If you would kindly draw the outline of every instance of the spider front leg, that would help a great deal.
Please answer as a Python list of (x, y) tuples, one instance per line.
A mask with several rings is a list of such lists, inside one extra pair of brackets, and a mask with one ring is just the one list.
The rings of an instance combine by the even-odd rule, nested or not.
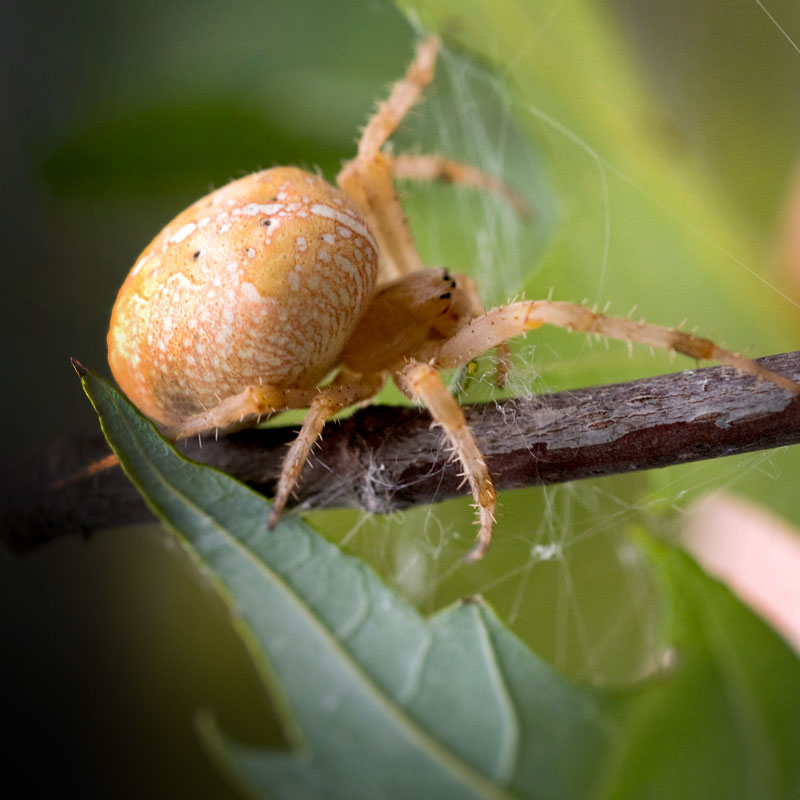
[(443, 343), (435, 362), (439, 368), (453, 367), (468, 361), (487, 349), (546, 324), (550, 324), (570, 330), (614, 338), (680, 352), (697, 360), (713, 360), (770, 382), (794, 394), (800, 394), (800, 385), (785, 376), (767, 369), (752, 360), (718, 346), (713, 341), (674, 329), (626, 319), (606, 316), (579, 305), (557, 301), (542, 300), (517, 302), (497, 309), (471, 321)]
[(425, 268), (414, 244), (407, 220), (394, 187), (391, 162), (387, 156), (381, 152), (381, 148), (413, 106), (432, 79), (439, 43), (437, 37), (431, 36), (419, 45), (414, 59), (401, 80), (395, 84), (388, 99), (382, 103), (365, 128), (361, 137), (356, 158), (346, 164), (337, 177), (338, 186), (364, 213), (377, 240), (381, 254), (381, 267), (384, 279), (392, 279)]
[(396, 376), (399, 384), (409, 395), (423, 402), (430, 412), (435, 424), (441, 425), (453, 449), (454, 454), (460, 461), (477, 506), (479, 523), (478, 543), (467, 557), (469, 561), (481, 559), (490, 544), (496, 503), (496, 492), (484, 458), (465, 419), (461, 408), (444, 385), (437, 371), (430, 365), (418, 362), (411, 362), (401, 369)]
[(374, 396), (380, 389), (385, 379), (381, 373), (359, 376), (355, 376), (343, 371), (331, 384), (315, 391), (316, 395), (311, 403), (300, 431), (291, 446), (283, 461), (281, 473), (268, 523), (270, 530), (276, 526), (292, 490), (307, 460), (312, 447), (319, 437), (327, 419), (345, 408)]
[(409, 112), (433, 78), (439, 42), (435, 36), (430, 36), (419, 45), (415, 57), (405, 75), (393, 88), (388, 99), (382, 103), (363, 131), (356, 158), (346, 164), (337, 177), (338, 186), (359, 208), (367, 219), (380, 247), (382, 280), (391, 280), (425, 268), (413, 240), (407, 219), (394, 186), (394, 178), (406, 178), (455, 182), (491, 192), (503, 198), (524, 218), (531, 218), (533, 211), (527, 200), (507, 183), (474, 167), (435, 155), (416, 155), (404, 154), (392, 156), (382, 151), (383, 146)]

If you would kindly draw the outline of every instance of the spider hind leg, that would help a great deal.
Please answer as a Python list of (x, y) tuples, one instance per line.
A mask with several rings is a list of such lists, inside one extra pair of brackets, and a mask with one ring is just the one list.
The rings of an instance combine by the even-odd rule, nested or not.
[(161, 426), (161, 433), (172, 441), (178, 441), (213, 431), (220, 433), (229, 433), (252, 426), (263, 419), (284, 410), (308, 407), (317, 393), (317, 389), (310, 389), (290, 387), (285, 389), (272, 386), (249, 386), (236, 394), (221, 400), (216, 406), (175, 423)]

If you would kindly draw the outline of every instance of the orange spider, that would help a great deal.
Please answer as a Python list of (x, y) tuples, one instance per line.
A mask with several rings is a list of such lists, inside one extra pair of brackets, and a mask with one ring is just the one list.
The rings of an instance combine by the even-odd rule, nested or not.
[(338, 190), (319, 177), (296, 168), (272, 168), (238, 180), (197, 201), (168, 225), (141, 255), (118, 294), (108, 336), (109, 361), (116, 380), (128, 397), (174, 441), (206, 432), (239, 430), (286, 409), (309, 408), (299, 433), (285, 458), (269, 523), (274, 526), (327, 419), (347, 407), (373, 398), (390, 376), (408, 397), (421, 401), (444, 432), (462, 466), (478, 509), (478, 542), (469, 557), (480, 558), (490, 544), (496, 499), (492, 478), (461, 409), (440, 378), (439, 370), (464, 364), (490, 348), (504, 349), (508, 340), (545, 324), (675, 350), (697, 359), (714, 359), (799, 394), (799, 385), (705, 339), (671, 329), (598, 314), (580, 305), (544, 300), (517, 302), (486, 312), (471, 278), (424, 268), (392, 181), (396, 177), (442, 178), (469, 183), (516, 198), (502, 183), (472, 168), (433, 155), (388, 157), (381, 149), (433, 78), (438, 40), (432, 36), (421, 43), (408, 70), (366, 126), (355, 157), (338, 173)]

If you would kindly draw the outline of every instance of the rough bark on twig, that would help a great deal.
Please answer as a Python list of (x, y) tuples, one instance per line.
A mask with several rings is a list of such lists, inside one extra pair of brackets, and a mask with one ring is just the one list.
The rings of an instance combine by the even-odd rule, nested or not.
[[(471, 406), (464, 410), (499, 490), (519, 488), (660, 467), (800, 442), (800, 399), (775, 386), (725, 368), (716, 367), (661, 376), (633, 382)], [(416, 409), (372, 406), (326, 428), (320, 445), (304, 469), (296, 492), (298, 508), (356, 507), (381, 514), (464, 494), (458, 465), (448, 462), (440, 430), (431, 428), (429, 415)], [(101, 437), (60, 439), (22, 465), (15, 464), (3, 481), (9, 498), (2, 507), (3, 540), (9, 549), (22, 552), (63, 534), (88, 531), (152, 518), (118, 466), (87, 479), (63, 482), (109, 452)], [(180, 448), (192, 458), (228, 472), (271, 497), (287, 445), (295, 435), (296, 427), (245, 431), (222, 439), (186, 443)], [(800, 352), (760, 359), (761, 363), (796, 380), (800, 379)]]

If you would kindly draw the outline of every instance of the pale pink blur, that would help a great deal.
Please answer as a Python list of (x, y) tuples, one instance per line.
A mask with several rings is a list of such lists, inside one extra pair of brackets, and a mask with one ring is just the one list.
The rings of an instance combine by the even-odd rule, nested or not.
[(684, 545), (708, 572), (721, 580), (800, 652), (800, 532), (762, 508), (736, 497), (720, 492), (711, 495), (696, 504), (689, 512), (684, 532)]

